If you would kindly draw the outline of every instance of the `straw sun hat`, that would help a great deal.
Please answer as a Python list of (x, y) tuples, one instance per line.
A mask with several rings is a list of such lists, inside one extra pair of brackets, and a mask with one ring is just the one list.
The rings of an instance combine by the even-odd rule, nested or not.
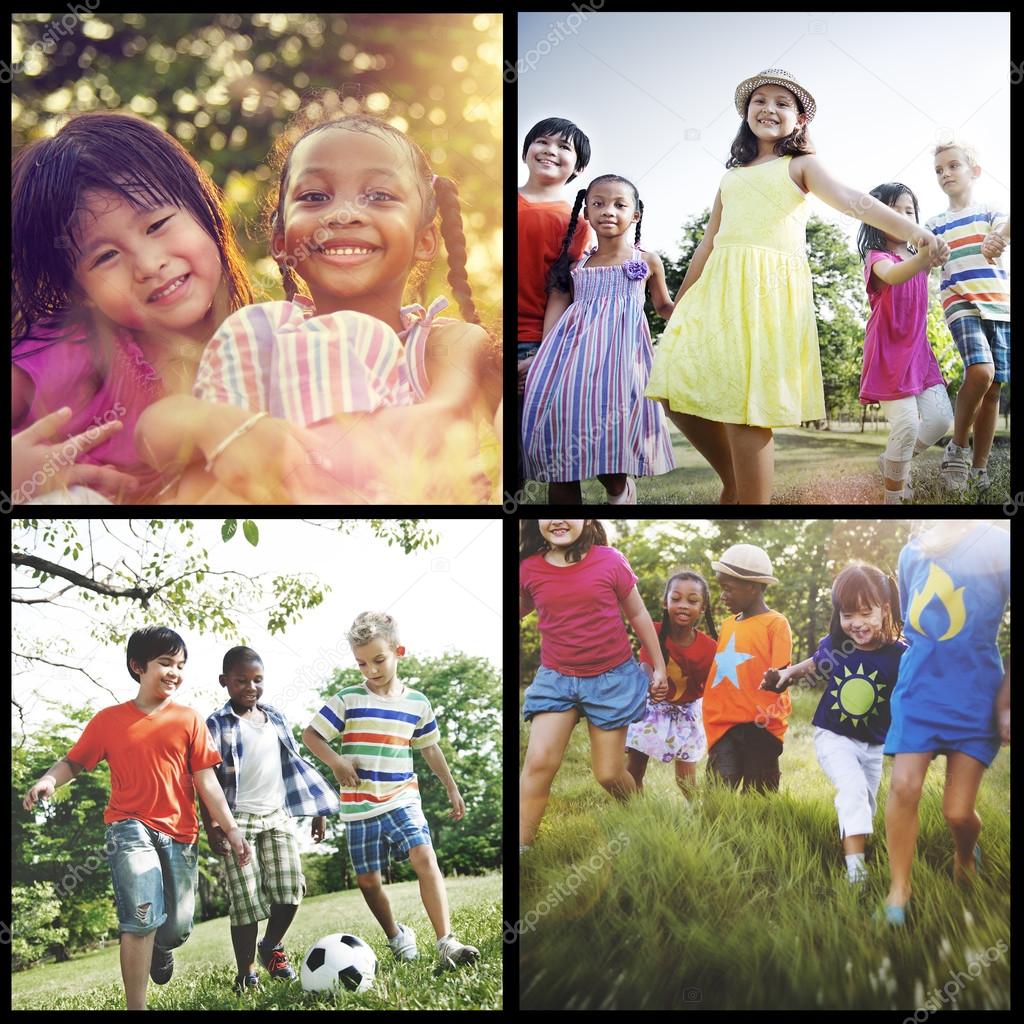
[(745, 582), (768, 583), (778, 583), (777, 579), (771, 575), (772, 567), (768, 555), (759, 547), (749, 544), (737, 544), (728, 548), (722, 555), (720, 560), (710, 562), (714, 571), (732, 576)]
[(780, 69), (766, 69), (740, 83), (735, 91), (735, 102), (736, 108), (741, 117), (746, 117), (748, 101), (752, 93), (765, 84), (775, 84), (787, 89), (795, 95), (801, 104), (808, 123), (815, 117), (816, 103), (812, 95), (787, 72)]

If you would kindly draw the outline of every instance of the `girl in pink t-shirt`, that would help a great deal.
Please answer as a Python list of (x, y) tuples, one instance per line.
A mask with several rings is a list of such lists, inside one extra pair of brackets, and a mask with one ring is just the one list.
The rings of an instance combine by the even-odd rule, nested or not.
[[(878, 460), (884, 479), (886, 505), (912, 499), (909, 483), (909, 469), (912, 457), (927, 449), (947, 432), (954, 416), (941, 372), (927, 337), (928, 269), (935, 264), (927, 247), (915, 253), (906, 243), (864, 223), (858, 233), (858, 249), (864, 264), (864, 272), (871, 311), (866, 330), (860, 397), (861, 404), (879, 403), (891, 427), (886, 451)], [(919, 221), (918, 202), (912, 191), (901, 183), (886, 183), (873, 189), (870, 195), (907, 217)]]
[[(647, 692), (660, 699), (668, 693), (665, 663), (654, 626), (636, 587), (636, 577), (623, 555), (607, 545), (605, 530), (596, 520), (525, 520), (521, 526), (520, 563), (520, 619), (536, 608), (541, 639), (541, 667), (524, 695), (523, 716), (533, 723), (520, 782), (520, 852), (528, 848), (536, 834), (573, 728), (582, 716), (588, 718), (593, 772), (599, 784), (621, 800), (636, 792), (636, 784), (623, 765), (627, 727), (645, 716)], [(623, 613), (639, 637), (654, 669), (650, 683), (634, 657), (622, 617)]]

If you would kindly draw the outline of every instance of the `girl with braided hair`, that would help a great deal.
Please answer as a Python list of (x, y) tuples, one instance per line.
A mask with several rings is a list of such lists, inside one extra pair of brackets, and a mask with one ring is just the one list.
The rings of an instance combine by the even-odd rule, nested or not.
[[(228, 318), (206, 348), (193, 393), (207, 402), (232, 404), (285, 419), (315, 438), (307, 468), (298, 468), (304, 500), (369, 502), (415, 500), (468, 503), (494, 500), (500, 457), (492, 423), (500, 395), (500, 376), (492, 362), (490, 338), (479, 322), (465, 269), (466, 253), (456, 182), (432, 174), (422, 150), (399, 130), (376, 118), (360, 114), (317, 121), (307, 110), (325, 111), (329, 104), (312, 104), (274, 147), (282, 175), (270, 218), (272, 254), (282, 272), (286, 301), (253, 305)], [(466, 321), (438, 317), (448, 300), (437, 298), (427, 307), (401, 304), (412, 274), (435, 259), (441, 234), (448, 252), (449, 282)]]
[[(551, 269), (543, 340), (528, 374), (524, 392), (523, 439), (525, 477), (549, 482), (549, 503), (581, 504), (580, 481), (597, 475), (607, 491), (610, 505), (636, 503), (634, 476), (668, 473), (674, 466), (671, 443), (660, 407), (644, 397), (653, 356), (650, 332), (644, 312), (644, 293), (649, 281), (655, 310), (666, 318), (673, 312), (660, 257), (639, 248), (643, 205), (633, 184), (619, 175), (609, 174), (595, 178), (585, 190), (579, 190), (559, 256)], [(586, 202), (585, 214), (599, 241), (572, 269), (568, 255), (579, 213)]]
[[(705, 682), (716, 655), (718, 634), (711, 612), (711, 602), (707, 582), (698, 572), (684, 569), (673, 574), (666, 583), (662, 604), (664, 616), (655, 626), (666, 667), (667, 686), (649, 695), (645, 717), (629, 726), (626, 742), (626, 768), (641, 789), (649, 758), (674, 763), (676, 784), (686, 796), (691, 795), (695, 785), (697, 764), (707, 750), (701, 708)], [(651, 673), (654, 665), (643, 650), (640, 655), (641, 666)], [(697, 627), (704, 623), (706, 633)]]

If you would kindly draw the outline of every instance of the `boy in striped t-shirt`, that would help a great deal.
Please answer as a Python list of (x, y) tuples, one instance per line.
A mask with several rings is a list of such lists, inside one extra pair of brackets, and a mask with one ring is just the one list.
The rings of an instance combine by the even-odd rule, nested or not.
[[(953, 436), (942, 458), (942, 480), (947, 487), (962, 491), (968, 482), (968, 458), (971, 462), (970, 478), (982, 491), (988, 487), (987, 463), (998, 419), (1001, 383), (1009, 380), (1010, 344), (1009, 276), (998, 260), (1009, 240), (1009, 217), (987, 202), (973, 200), (972, 189), (982, 171), (973, 148), (960, 142), (947, 142), (935, 148), (935, 170), (939, 185), (949, 198), (949, 210), (929, 219), (924, 226), (949, 245), (950, 255), (942, 266), (941, 298), (945, 318), (965, 366), (964, 380), (957, 395)], [(973, 457), (968, 442), (973, 427)]]
[[(396, 861), (408, 859), (419, 880), (424, 907), (436, 933), (439, 962), (445, 966), (474, 962), (479, 956), (477, 948), (460, 943), (451, 932), (447, 896), (432, 844), (429, 828), (422, 811), (411, 751), (418, 749), (433, 772), (445, 786), (452, 807), (451, 818), (457, 822), (465, 815), (465, 805), (438, 744), (439, 733), (428, 698), (422, 693), (404, 686), (397, 676), (397, 658), (405, 653), (398, 640), (396, 621), (387, 613), (363, 612), (354, 622), (347, 636), (366, 683), (345, 688), (327, 700), (303, 732), (303, 743), (330, 768), (341, 785), (342, 818), (346, 825), (349, 852), (363, 897), (385, 932), (396, 958), (409, 961), (417, 957), (415, 933), (395, 921), (379, 873), (391, 855)], [(341, 755), (336, 754), (326, 741), (341, 735)]]

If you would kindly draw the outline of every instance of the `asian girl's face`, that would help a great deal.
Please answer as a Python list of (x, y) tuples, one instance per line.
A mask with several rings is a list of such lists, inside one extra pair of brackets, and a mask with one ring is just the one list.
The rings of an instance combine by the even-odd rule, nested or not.
[(539, 183), (545, 185), (556, 185), (565, 183), (569, 177), (576, 172), (577, 154), (572, 140), (562, 135), (547, 135), (536, 138), (527, 149), (524, 161), (528, 168), (531, 176)]
[(555, 519), (551, 520), (538, 520), (541, 536), (550, 548), (568, 548), (579, 539), (586, 520), (574, 520)]
[(858, 649), (874, 649), (881, 645), (883, 623), (890, 610), (888, 604), (881, 606), (864, 605), (854, 610), (840, 610), (840, 626), (844, 633), (852, 640)]
[(319, 314), (349, 308), (379, 313), (378, 306), (364, 307), (365, 301), (379, 300), (380, 309), (389, 309), (388, 322), (396, 321), (406, 283), (416, 261), (433, 259), (438, 245), (437, 230), (430, 224), (422, 227), (423, 203), (409, 154), (399, 142), (370, 131), (328, 127), (303, 138), (291, 152), (287, 189), (282, 208), (283, 227), (279, 224), (272, 240), (272, 255), (280, 262), (287, 258), (308, 287)]
[(114, 192), (93, 191), (85, 193), (83, 209), (75, 232), (80, 254), (73, 274), (89, 305), (120, 326), (149, 334), (184, 333), (205, 341), (217, 325), (208, 323), (215, 296), (224, 279), (218, 245), (188, 210), (171, 204), (137, 211)]
[(599, 238), (612, 238), (622, 236), (638, 220), (640, 215), (636, 205), (632, 188), (621, 182), (610, 180), (600, 182), (590, 188), (586, 198), (586, 217)]
[[(907, 192), (902, 192), (891, 204), (891, 208), (896, 212), (904, 216), (913, 221), (917, 222), (917, 216), (914, 207), (914, 202), (912, 196)], [(887, 234), (885, 236), (888, 242), (893, 243), (900, 243), (901, 240)]]
[(686, 579), (679, 579), (672, 581), (665, 599), (664, 606), (668, 612), (670, 620), (674, 625), (688, 627), (693, 626), (704, 612), (704, 596), (702, 586), (694, 580)]
[(786, 88), (772, 84), (767, 84), (756, 89), (751, 95), (747, 110), (747, 124), (758, 140), (777, 142), (788, 137), (800, 125), (806, 124), (806, 115), (800, 113), (796, 96)]

